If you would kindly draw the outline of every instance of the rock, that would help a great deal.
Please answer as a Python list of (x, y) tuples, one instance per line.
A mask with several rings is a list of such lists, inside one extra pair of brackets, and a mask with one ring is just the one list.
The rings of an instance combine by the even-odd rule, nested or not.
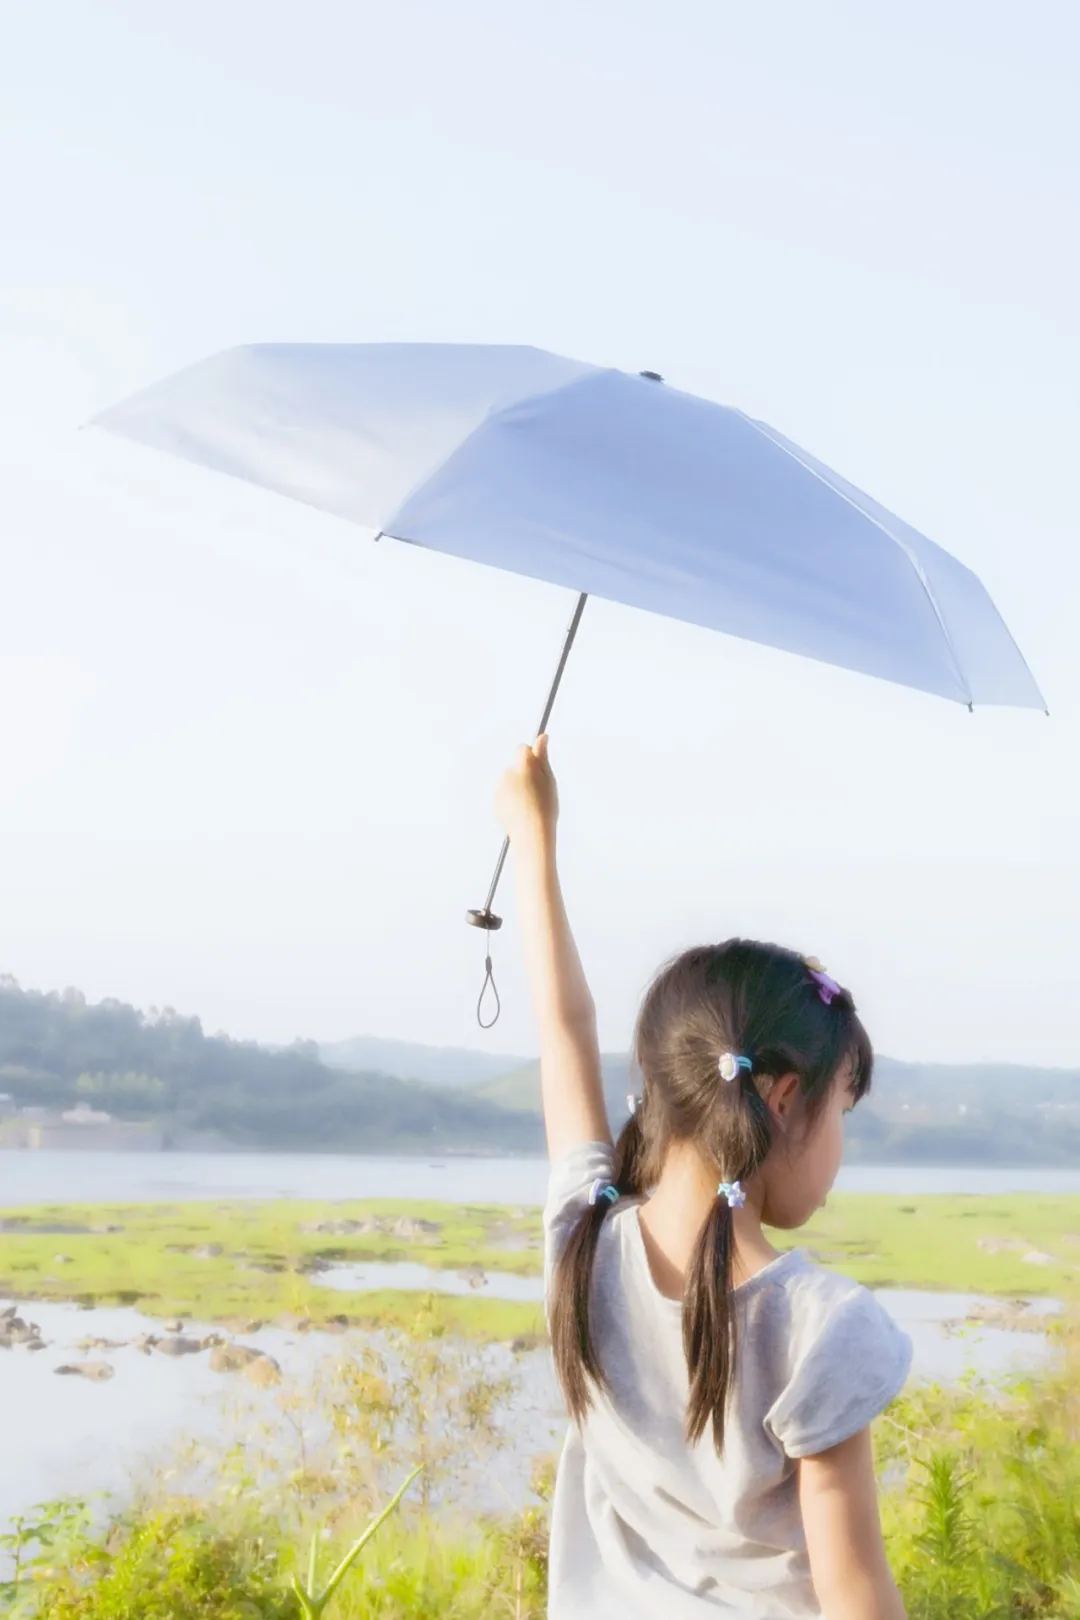
[(91, 1228), (84, 1224), (74, 1224), (67, 1222), (50, 1222), (36, 1223), (17, 1216), (9, 1218), (0, 1219), (0, 1232), (8, 1232), (23, 1235), (81, 1235), (90, 1232)]
[(26, 1342), (25, 1349), (31, 1352), (40, 1351), (46, 1348), (45, 1340), (39, 1339)]
[(233, 1334), (244, 1335), (255, 1333), (264, 1326), (263, 1320), (240, 1317), (222, 1319), (221, 1326)]
[(318, 1255), (306, 1255), (300, 1257), (295, 1261), (293, 1269), (299, 1273), (304, 1275), (320, 1273), (330, 1269), (330, 1261)]
[(976, 1303), (972, 1306), (964, 1322), (947, 1324), (955, 1330), (975, 1323), (983, 1327), (990, 1327), (1005, 1331), (1044, 1334), (1052, 1317), (1033, 1309), (1028, 1301), (1021, 1300), (1007, 1300), (999, 1302)]
[(483, 1268), (477, 1265), (462, 1268), (459, 1274), (473, 1289), (480, 1289), (486, 1285), (487, 1277)]
[(350, 1327), (350, 1320), (346, 1314), (335, 1314), (320, 1321), (319, 1326), (323, 1331), (334, 1332), (344, 1332)]
[(369, 1235), (386, 1231), (387, 1227), (385, 1222), (376, 1217), (369, 1217), (360, 1220), (348, 1218), (336, 1220), (326, 1219), (302, 1224), (300, 1230), (305, 1233), (318, 1234), (351, 1235), (363, 1234)]
[(215, 1243), (211, 1243), (197, 1248), (193, 1251), (193, 1257), (197, 1259), (213, 1259), (218, 1257), (223, 1253), (223, 1249), (221, 1245)]
[(266, 1355), (260, 1355), (242, 1369), (243, 1376), (251, 1383), (260, 1388), (270, 1387), (281, 1382), (281, 1371), (278, 1363), (272, 1358)]
[(66, 1265), (72, 1263), (72, 1257), (62, 1254), (58, 1254), (54, 1256), (54, 1264)]
[(84, 1354), (93, 1350), (106, 1351), (112, 1351), (126, 1347), (127, 1341), (114, 1341), (99, 1337), (87, 1337), (78, 1342), (77, 1347)]
[(254, 1361), (264, 1357), (265, 1353), (259, 1349), (235, 1343), (229, 1343), (212, 1348), (209, 1360), (209, 1367), (216, 1372), (225, 1372), (242, 1371)]
[(313, 1324), (310, 1317), (290, 1313), (286, 1313), (277, 1318), (277, 1325), (288, 1332), (307, 1332), (312, 1328)]
[(416, 1238), (440, 1232), (441, 1228), (439, 1224), (413, 1217), (401, 1217), (393, 1223), (392, 1230), (395, 1235), (405, 1238)]
[(202, 1349), (211, 1349), (220, 1347), (225, 1345), (229, 1341), (221, 1334), (216, 1332), (212, 1332), (202, 1338), (201, 1345)]
[(170, 1334), (182, 1334), (184, 1325), (182, 1320), (177, 1319), (163, 1323), (163, 1332)]
[(1032, 1250), (1022, 1255), (1023, 1263), (1040, 1266), (1052, 1266), (1058, 1264), (1056, 1257), (1045, 1252), (1036, 1250)]
[(133, 1348), (145, 1355), (150, 1355), (158, 1340), (157, 1336), (152, 1334), (144, 1333), (136, 1337), (132, 1342)]
[(281, 1371), (279, 1364), (264, 1352), (252, 1347), (233, 1343), (214, 1347), (211, 1351), (209, 1362), (211, 1369), (218, 1372), (240, 1372), (251, 1382), (260, 1387), (267, 1387), (280, 1381)]
[(91, 1381), (107, 1381), (114, 1376), (115, 1370), (111, 1364), (101, 1361), (86, 1361), (82, 1362), (60, 1365), (53, 1371), (58, 1375), (80, 1376)]
[(37, 1324), (26, 1322), (17, 1315), (8, 1320), (3, 1332), (3, 1336), (9, 1346), (25, 1344), (42, 1337)]
[(307, 1233), (342, 1235), (379, 1235), (392, 1234), (409, 1240), (437, 1233), (442, 1229), (439, 1224), (418, 1218), (405, 1216), (391, 1221), (375, 1216), (358, 1218), (325, 1219), (302, 1224), (300, 1230)]
[(519, 1354), (532, 1352), (540, 1348), (547, 1342), (544, 1335), (536, 1333), (518, 1337), (510, 1341), (509, 1347), (512, 1353)]
[(17, 1316), (17, 1306), (10, 1305), (0, 1308), (0, 1322), (10, 1321)]
[(157, 1340), (154, 1347), (159, 1354), (176, 1357), (192, 1354), (200, 1353), (203, 1348), (203, 1343), (201, 1339), (179, 1336), (171, 1336)]

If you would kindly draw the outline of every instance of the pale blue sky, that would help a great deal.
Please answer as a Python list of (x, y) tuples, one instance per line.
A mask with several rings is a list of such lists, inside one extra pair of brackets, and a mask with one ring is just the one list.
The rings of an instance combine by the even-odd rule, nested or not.
[(459, 918), (482, 898), (498, 841), (488, 806), (496, 769), (535, 717), (571, 603), (560, 592), (368, 538), (362, 531), (77, 426), (96, 409), (212, 350), (253, 339), (529, 341), (591, 361), (661, 370), (671, 382), (757, 413), (958, 554), (984, 577), (1046, 691), (1054, 715), (978, 713), (601, 603), (591, 606), (554, 728), (553, 756), (564, 777), (567, 888), (610, 1046), (623, 1043), (643, 980), (664, 953), (704, 935), (765, 934), (819, 955), (855, 989), (879, 1046), (898, 1055), (1080, 1062), (1080, 655), (1076, 493), (1080, 357), (1080, 13), (1070, 4), (727, 4), (720, 0), (504, 0), (187, 4), (0, 6), (0, 676), (6, 696), (0, 794), (0, 966), (26, 982), (199, 1011), (208, 1026), (267, 1039), (372, 1033), (527, 1050), (534, 1040), (512, 934), (498, 940), (506, 1014), (493, 1038), (471, 1025), (482, 942)]

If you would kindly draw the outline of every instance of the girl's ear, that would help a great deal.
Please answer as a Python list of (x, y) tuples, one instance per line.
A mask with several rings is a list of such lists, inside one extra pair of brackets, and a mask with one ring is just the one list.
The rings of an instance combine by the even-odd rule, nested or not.
[(797, 1073), (789, 1073), (772, 1080), (765, 1095), (764, 1099), (775, 1124), (781, 1131), (785, 1130), (791, 1121), (798, 1099), (800, 1082)]

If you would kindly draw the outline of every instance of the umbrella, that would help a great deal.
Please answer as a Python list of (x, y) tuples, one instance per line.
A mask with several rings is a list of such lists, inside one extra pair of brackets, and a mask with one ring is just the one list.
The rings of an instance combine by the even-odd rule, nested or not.
[[(1046, 708), (1028, 667), (982, 583), (963, 564), (772, 428), (740, 412), (669, 387), (657, 372), (624, 373), (527, 347), (424, 344), (274, 344), (237, 347), (198, 363), (104, 412), (95, 422), (121, 435), (273, 490), (396, 539), (569, 587), (578, 599), (538, 730), (545, 730), (589, 594), (690, 622), (964, 703)], [(467, 918), (490, 933), (501, 925), (492, 908), (507, 852), (505, 843), (484, 905)]]

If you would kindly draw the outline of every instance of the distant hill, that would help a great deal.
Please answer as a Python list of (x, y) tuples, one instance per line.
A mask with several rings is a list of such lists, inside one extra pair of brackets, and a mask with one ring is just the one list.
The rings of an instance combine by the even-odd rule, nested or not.
[(91, 1005), (77, 989), (48, 994), (22, 990), (13, 979), (0, 976), (0, 1095), (0, 1120), (28, 1106), (55, 1111), (83, 1103), (116, 1119), (153, 1123), (171, 1145), (236, 1146), (248, 1148), (367, 1152), (540, 1152), (543, 1146), (541, 1121), (533, 1114), (512, 1115), (463, 1090), (375, 1072), (344, 1072), (321, 1064), (315, 1043), (301, 1041), (282, 1051), (204, 1033), (199, 1019), (167, 1009), (145, 1013), (114, 999)]
[(331, 1068), (377, 1072), (443, 1086), (466, 1087), (479, 1086), (526, 1064), (528, 1059), (458, 1048), (429, 1046), (368, 1036), (358, 1036), (334, 1043), (319, 1043), (318, 1054), (322, 1062)]
[[(19, 1121), (22, 1109), (68, 1110), (81, 1103), (116, 1120), (150, 1123), (171, 1144), (321, 1151), (535, 1153), (544, 1151), (537, 1065), (485, 1054), (361, 1038), (326, 1048), (330, 1064), (311, 1041), (276, 1050), (204, 1032), (199, 1019), (167, 1009), (145, 1013), (114, 999), (91, 1005), (78, 990), (44, 994), (26, 990), (0, 974), (0, 1137), (5, 1113)], [(848, 1157), (852, 1162), (1080, 1165), (1080, 1072), (999, 1065), (906, 1064), (882, 1057), (873, 1093), (847, 1123)], [(603, 1058), (604, 1085), (611, 1121), (617, 1129), (626, 1118), (631, 1079), (627, 1057), (611, 1053)], [(347, 1057), (362, 1067), (336, 1067)]]
[[(471, 1094), (513, 1112), (538, 1112), (540, 1108), (539, 1064), (536, 1060), (520, 1065), (494, 1079), (474, 1087)], [(631, 1091), (639, 1089), (631, 1080), (629, 1059), (624, 1055), (604, 1054), (601, 1061), (605, 1097), (610, 1118), (621, 1122), (628, 1115), (627, 1098)]]
[[(850, 1162), (1032, 1164), (1080, 1167), (1080, 1071), (1004, 1065), (907, 1063), (879, 1056), (872, 1093), (850, 1117), (846, 1127), (847, 1155)], [(514, 1113), (534, 1113), (540, 1107), (539, 1066), (534, 1061), (475, 1088), (472, 1093)], [(604, 1054), (602, 1072), (609, 1117), (616, 1126), (627, 1117), (627, 1094), (638, 1089), (626, 1055)]]

